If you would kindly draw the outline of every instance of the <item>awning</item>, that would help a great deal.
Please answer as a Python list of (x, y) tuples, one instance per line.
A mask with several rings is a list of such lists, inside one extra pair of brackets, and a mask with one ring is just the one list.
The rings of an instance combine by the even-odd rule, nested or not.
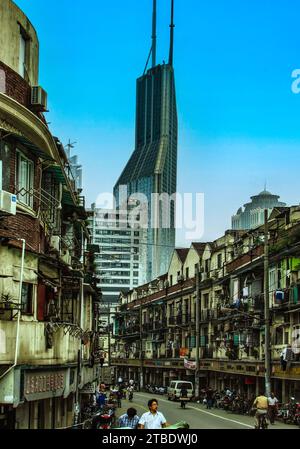
[(25, 137), (20, 134), (13, 133), (8, 129), (6, 129), (2, 122), (0, 125), (0, 129), (2, 129), (8, 132), (9, 132), (9, 137), (13, 137), (16, 140), (21, 144), (33, 152), (39, 157), (44, 159), (45, 160), (50, 161), (54, 161), (52, 157), (40, 148), (31, 142)]
[(83, 283), (83, 288), (85, 293), (93, 293), (95, 292), (91, 285), (89, 284)]

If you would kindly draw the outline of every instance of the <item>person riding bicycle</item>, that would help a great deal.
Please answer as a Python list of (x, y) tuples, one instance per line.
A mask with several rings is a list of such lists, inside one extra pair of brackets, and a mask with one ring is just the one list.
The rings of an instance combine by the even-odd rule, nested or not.
[(255, 419), (255, 429), (260, 429), (262, 425), (262, 421), (264, 417), (265, 421), (267, 416), (268, 410), (268, 399), (265, 395), (263, 391), (261, 391), (254, 401), (253, 406), (253, 408), (256, 408)]
[(184, 387), (181, 388), (180, 395), (181, 408), (185, 408), (185, 404), (188, 399), (188, 392), (186, 388), (186, 387), (182, 386)]

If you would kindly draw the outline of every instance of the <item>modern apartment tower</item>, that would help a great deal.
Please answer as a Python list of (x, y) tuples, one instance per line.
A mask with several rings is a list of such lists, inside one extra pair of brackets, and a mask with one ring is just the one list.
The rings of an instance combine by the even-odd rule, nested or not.
[[(143, 194), (147, 198), (148, 208), (147, 254), (145, 270), (147, 281), (150, 281), (167, 271), (173, 250), (175, 246), (175, 201), (169, 201), (165, 195), (161, 201), (154, 200), (153, 194), (166, 194), (170, 197), (176, 193), (177, 183), (177, 150), (178, 128), (173, 59), (174, 25), (174, 0), (171, 1), (170, 47), (168, 63), (156, 64), (156, 0), (153, 1), (152, 46), (143, 75), (137, 79), (136, 98), (136, 127), (135, 148), (130, 158), (114, 188), (114, 192), (117, 207), (122, 207), (121, 186), (126, 186), (127, 192), (127, 198), (133, 194)], [(147, 71), (148, 62), (152, 53), (152, 67)]]
[(118, 304), (120, 292), (125, 292), (138, 286), (143, 284), (146, 280), (144, 271), (146, 248), (146, 230), (140, 229), (138, 220), (130, 225), (129, 224), (128, 216), (121, 214), (109, 209), (98, 209), (93, 203), (91, 208), (87, 210), (88, 214), (88, 227), (92, 237), (92, 244), (98, 245), (100, 252), (95, 255), (95, 272), (99, 280), (97, 287), (101, 288), (102, 294), (102, 305), (108, 305), (112, 308)]

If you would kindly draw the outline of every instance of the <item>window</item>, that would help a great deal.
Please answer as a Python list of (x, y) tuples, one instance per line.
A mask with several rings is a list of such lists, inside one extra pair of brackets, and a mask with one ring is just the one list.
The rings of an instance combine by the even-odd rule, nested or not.
[(237, 300), (239, 297), (239, 281), (238, 279), (234, 279), (233, 282), (233, 300)]
[(134, 255), (133, 258), (133, 260), (138, 261), (139, 260), (139, 256), (138, 255)]
[(222, 268), (222, 254), (218, 254), (217, 265), (218, 265), (218, 269)]
[(134, 236), (138, 236), (137, 237), (139, 236), (139, 232), (138, 231), (134, 231)]
[(283, 343), (283, 329), (282, 327), (278, 327), (277, 329), (276, 327), (275, 340), (275, 345), (282, 345)]
[(170, 286), (174, 285), (173, 284), (173, 275), (170, 275)]
[(22, 283), (22, 291), (21, 298), (22, 308), (22, 312), (25, 314), (32, 314), (33, 312), (33, 285), (28, 283)]
[(186, 279), (190, 278), (189, 277), (189, 267), (187, 267), (186, 270)]
[(209, 259), (206, 259), (205, 262), (205, 272), (208, 273), (209, 271)]
[(134, 277), (138, 277), (139, 275), (138, 271), (133, 271), (133, 275)]
[(137, 245), (139, 244), (139, 240), (135, 239), (134, 240), (134, 244), (138, 244)]
[(18, 200), (32, 208), (33, 206), (33, 192), (34, 170), (34, 166), (33, 161), (28, 159), (21, 153), (17, 150), (17, 180), (16, 185), (17, 183), (18, 196)]
[(26, 40), (23, 34), (21, 32), (20, 34), (20, 40), (19, 59), (19, 72), (20, 76), (25, 77), (26, 58)]
[(133, 265), (133, 269), (138, 269), (139, 268), (139, 264), (135, 263)]
[(209, 307), (209, 294), (207, 293), (208, 294), (204, 294), (203, 297), (203, 308), (208, 309)]

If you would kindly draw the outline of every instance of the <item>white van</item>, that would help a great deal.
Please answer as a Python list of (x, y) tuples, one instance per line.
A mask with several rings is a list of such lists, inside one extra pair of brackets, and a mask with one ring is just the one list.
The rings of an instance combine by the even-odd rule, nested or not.
[(182, 388), (186, 388), (188, 393), (188, 398), (191, 398), (193, 395), (193, 390), (194, 390), (192, 382), (179, 380), (173, 380), (175, 381), (171, 381), (170, 385), (167, 390), (168, 401), (169, 400), (175, 400), (180, 398), (180, 392)]

